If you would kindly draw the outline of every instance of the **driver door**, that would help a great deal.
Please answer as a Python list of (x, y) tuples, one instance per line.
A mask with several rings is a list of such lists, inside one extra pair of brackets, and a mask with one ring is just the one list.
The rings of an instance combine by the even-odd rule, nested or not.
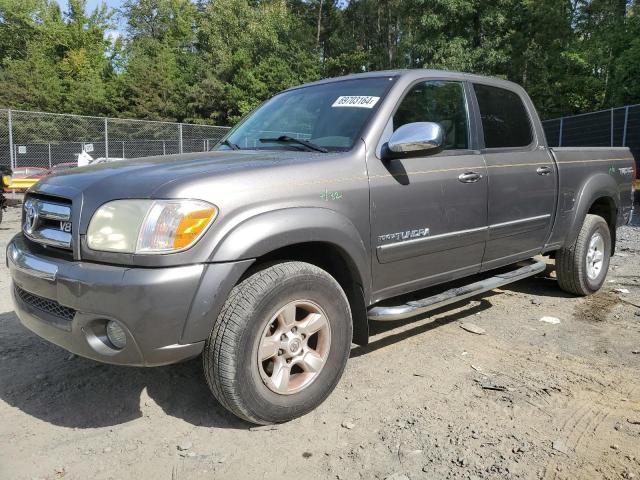
[(390, 120), (380, 145), (386, 142), (394, 130), (407, 123), (420, 122), (438, 122), (445, 131), (444, 151), (436, 155), (387, 160), (381, 160), (378, 152), (369, 152), (367, 162), (370, 178), (370, 210), (374, 301), (397, 295), (479, 272), (487, 237), (487, 172), (483, 157), (471, 144), (467, 86), (463, 82), (440, 80), (420, 81), (409, 89)]

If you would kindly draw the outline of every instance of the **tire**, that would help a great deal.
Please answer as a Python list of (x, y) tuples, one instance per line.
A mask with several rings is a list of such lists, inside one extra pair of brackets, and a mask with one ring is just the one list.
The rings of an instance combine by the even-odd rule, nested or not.
[[(560, 249), (556, 256), (556, 272), (559, 285), (562, 290), (580, 296), (586, 296), (597, 292), (602, 286), (605, 280), (609, 266), (611, 251), (611, 235), (607, 222), (601, 217), (596, 215), (588, 214), (585, 219), (576, 240), (571, 246)], [(602, 263), (598, 271), (588, 268), (588, 256), (590, 252), (590, 246), (597, 235), (602, 239)]]
[[(214, 325), (203, 351), (203, 366), (206, 380), (213, 394), (220, 403), (236, 416), (256, 424), (267, 424), (285, 422), (306, 414), (321, 404), (333, 390), (342, 376), (350, 351), (352, 336), (351, 313), (346, 295), (336, 280), (323, 270), (311, 264), (300, 262), (284, 262), (268, 266), (250, 275), (233, 288)], [(287, 371), (288, 367), (290, 374), (288, 383), (282, 379), (288, 374), (276, 375)], [(321, 356), (325, 360), (319, 367), (313, 363)], [(258, 362), (259, 347), (262, 358), (273, 355), (263, 362)], [(303, 354), (306, 349), (316, 351), (315, 355)], [(294, 349), (298, 347), (301, 354), (294, 357)], [(270, 349), (274, 342), (279, 346), (275, 351)], [(316, 333), (310, 333), (321, 324), (322, 328)], [(289, 330), (290, 324), (299, 327)], [(310, 319), (316, 319), (312, 325)]]

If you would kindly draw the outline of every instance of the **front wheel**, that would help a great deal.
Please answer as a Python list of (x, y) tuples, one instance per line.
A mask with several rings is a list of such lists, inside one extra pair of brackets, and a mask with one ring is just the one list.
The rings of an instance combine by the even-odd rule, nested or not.
[(582, 296), (589, 295), (598, 291), (602, 286), (605, 280), (609, 266), (611, 251), (611, 236), (608, 225), (602, 217), (596, 215), (588, 214), (573, 245), (563, 248), (556, 253), (556, 272), (560, 288), (570, 293)]
[(308, 413), (322, 403), (338, 383), (349, 355), (352, 335), (352, 324), (348, 301), (340, 285), (325, 271), (311, 264), (300, 262), (283, 262), (265, 268), (246, 278), (233, 289), (221, 312), (205, 345), (203, 363), (206, 380), (212, 392), (221, 404), (237, 416), (253, 423), (264, 424), (284, 422)]

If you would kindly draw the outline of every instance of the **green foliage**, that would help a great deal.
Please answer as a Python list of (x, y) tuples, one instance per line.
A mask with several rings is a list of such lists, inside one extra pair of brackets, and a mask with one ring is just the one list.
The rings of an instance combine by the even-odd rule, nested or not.
[(2, 47), (0, 57), (0, 104), (17, 108), (78, 113), (101, 113), (109, 111), (108, 85), (113, 76), (113, 69), (107, 53), (111, 45), (105, 34), (110, 25), (110, 12), (103, 6), (86, 15), (85, 0), (69, 0), (67, 12), (62, 13), (54, 0), (30, 0), (26, 2), (17, 2), (10, 0), (0, 0), (0, 40)]
[(246, 0), (216, 0), (203, 6), (199, 31), (198, 50), (202, 52), (199, 71), (202, 81), (196, 83), (191, 92), (191, 106), (196, 117), (209, 119), (218, 123), (233, 123), (275, 92), (319, 77), (319, 70), (313, 50), (295, 37), (298, 27), (297, 20), (284, 0), (253, 4)]
[[(640, 8), (636, 0), (125, 0), (118, 13), (103, 5), (88, 13), (84, 0), (68, 0), (63, 12), (55, 0), (0, 0), (0, 107), (225, 124), (231, 124), (278, 91), (311, 80), (356, 72), (397, 68), (431, 68), (459, 70), (503, 77), (524, 85), (545, 118), (640, 102)], [(111, 36), (116, 26), (113, 18), (121, 18), (125, 29), (118, 39)]]
[(197, 8), (188, 0), (143, 0), (139, 1), (127, 0), (123, 6), (123, 13), (127, 21), (128, 42), (124, 48), (123, 71), (117, 80), (117, 99), (116, 110), (120, 115), (157, 120), (182, 120), (185, 116), (188, 90), (195, 79), (197, 55), (195, 47)]

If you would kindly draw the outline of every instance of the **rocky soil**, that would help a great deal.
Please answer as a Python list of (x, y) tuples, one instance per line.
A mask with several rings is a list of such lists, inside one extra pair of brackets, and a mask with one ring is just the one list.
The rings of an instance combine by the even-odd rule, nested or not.
[(209, 395), (198, 360), (168, 367), (147, 369), (104, 365), (75, 356), (36, 337), (20, 325), (10, 302), (10, 285), (4, 259), (5, 244), (18, 229), (18, 209), (11, 209), (0, 229), (0, 478), (13, 479), (199, 479), (286, 478), (309, 479), (483, 479), (487, 478), (558, 479), (640, 479), (640, 225), (620, 229), (618, 255), (614, 256), (605, 289), (590, 298), (574, 298), (557, 289), (551, 265), (546, 274), (488, 293), (471, 302), (409, 322), (376, 325), (370, 346), (354, 348), (343, 380), (328, 401), (309, 415), (284, 425), (255, 428), (232, 417)]

